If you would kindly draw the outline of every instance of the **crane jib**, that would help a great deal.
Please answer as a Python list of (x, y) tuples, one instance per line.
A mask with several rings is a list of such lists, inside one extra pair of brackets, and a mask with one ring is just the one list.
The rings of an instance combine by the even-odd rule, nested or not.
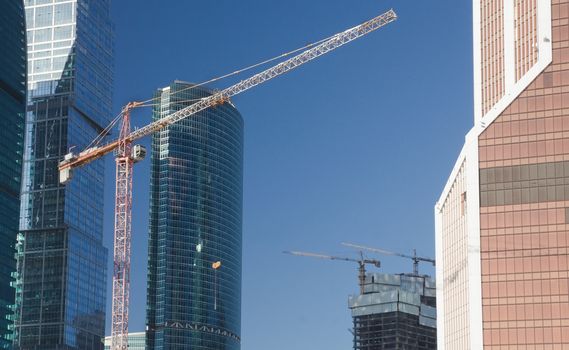
[(389, 23), (397, 19), (397, 14), (392, 10), (391, 10), (362, 24), (346, 31), (335, 35), (330, 39), (291, 58), (234, 85), (225, 89), (220, 92), (201, 101), (163, 118), (131, 133), (130, 139), (135, 140), (150, 134), (163, 127), (177, 122), (216, 104), (220, 97), (229, 98), (276, 77), (288, 72), (297, 67), (329, 52), (354, 40), (380, 28)]
[[(211, 96), (205, 98), (183, 109), (145, 126), (130, 133), (127, 138), (131, 142), (153, 133), (210, 107), (217, 105), (221, 101), (226, 102), (232, 97), (263, 83), (286, 73), (306, 63), (384, 26), (396, 20), (398, 15), (392, 9), (368, 21), (333, 36), (328, 40), (289, 59), (250, 77)], [(70, 162), (60, 162), (60, 170), (74, 168), (84, 165), (113, 151), (119, 145), (116, 140), (103, 146), (96, 152), (90, 153), (85, 151)]]

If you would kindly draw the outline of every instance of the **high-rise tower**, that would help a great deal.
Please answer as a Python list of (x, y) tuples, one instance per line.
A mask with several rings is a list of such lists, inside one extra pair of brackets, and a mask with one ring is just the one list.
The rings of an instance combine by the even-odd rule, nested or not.
[(569, 286), (567, 280), (569, 272), (569, 109), (569, 0), (474, 0), (474, 87), (475, 125), (466, 137), (466, 142), (435, 209), (437, 248), (438, 345), (442, 349), (566, 348), (569, 344)]
[(28, 89), (20, 230), (18, 241), (14, 347), (18, 349), (103, 349), (107, 250), (102, 246), (103, 226), (103, 162), (95, 162), (77, 171), (73, 182), (65, 186), (59, 184), (57, 164), (71, 148), (83, 149), (107, 125), (111, 115), (113, 44), (112, 25), (110, 21), (110, 0), (25, 0), (28, 44)]
[(436, 350), (436, 310), (435, 281), (427, 275), (367, 273), (365, 277), (363, 293), (355, 296), (350, 296), (348, 303), (353, 319), (354, 350), (412, 349), (419, 350)]
[(3, 131), (0, 140), (0, 206), (2, 214), (0, 223), (0, 349), (8, 349), (11, 345), (12, 323), (11, 308), (14, 303), (14, 289), (11, 285), (12, 275), (16, 269), (16, 262), (14, 258), (16, 238), (18, 231), (18, 222), (20, 203), (20, 195), (24, 132), (24, 119), (26, 107), (26, 40), (24, 4), (22, 0), (5, 0), (0, 5), (0, 71), (0, 124)]
[[(243, 119), (232, 103), (225, 103), (201, 112), (153, 134), (151, 180), (149, 257), (148, 261), (147, 348), (153, 350), (179, 349), (212, 350), (240, 350), (242, 221)], [(154, 110), (155, 121), (211, 94), (207, 89), (182, 82), (175, 82), (168, 87), (159, 90), (155, 95), (158, 106)]]

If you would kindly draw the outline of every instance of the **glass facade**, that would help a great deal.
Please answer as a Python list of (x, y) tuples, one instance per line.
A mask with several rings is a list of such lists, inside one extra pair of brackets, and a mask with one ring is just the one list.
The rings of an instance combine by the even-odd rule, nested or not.
[[(145, 332), (139, 332), (135, 333), (129, 333), (128, 336), (128, 350), (145, 350)], [(106, 338), (105, 336), (104, 346), (104, 350), (110, 350), (112, 337), (108, 336)]]
[(538, 39), (538, 27), (537, 23), (538, 19), (538, 0), (515, 0), (514, 9), (515, 33), (515, 65), (516, 81), (519, 81), (537, 62), (540, 50), (536, 50)]
[(482, 105), (483, 113), (488, 112), (494, 104), (504, 96), (505, 92), (505, 88), (504, 49), (504, 32), (502, 29), (504, 22), (503, 0), (480, 0), (481, 21), (479, 30), (481, 39), (485, 44), (481, 49), (482, 84), (481, 82)]
[(111, 114), (113, 47), (113, 27), (110, 21), (110, 0), (25, 0), (28, 53), (28, 89), (25, 136), (23, 181), (20, 214), (20, 229), (17, 246), (17, 267), (14, 345), (16, 349), (96, 349), (103, 350), (105, 311), (106, 269), (107, 250), (102, 246), (103, 226), (103, 189), (104, 173), (103, 162), (95, 162), (76, 171), (73, 180), (65, 186), (59, 185), (57, 164), (70, 149), (81, 150), (108, 124)]
[(12, 286), (12, 275), (16, 269), (16, 262), (14, 258), (16, 238), (18, 233), (18, 216), (20, 204), (21, 171), (22, 167), (24, 132), (24, 120), (26, 105), (26, 52), (25, 17), (23, 0), (5, 0), (0, 3), (0, 68), (0, 123), (1, 127), (0, 138), (0, 210), (3, 214), (0, 219), (0, 349), (9, 349), (12, 341), (12, 322), (13, 318), (11, 308), (14, 303), (15, 292)]
[[(512, 69), (513, 79), (517, 82), (537, 63), (539, 55), (538, 44), (538, 0), (514, 0), (510, 2), (502, 0), (478, 0), (480, 15), (480, 27), (474, 30), (479, 30), (480, 40), (480, 60), (481, 76), (480, 86), (482, 114), (488, 113), (506, 94), (506, 90), (508, 75), (507, 70)], [(511, 39), (513, 43), (513, 49), (512, 61), (508, 63), (507, 54), (507, 48)], [(513, 6), (510, 19), (506, 11), (506, 6)], [(514, 37), (509, 38), (508, 33)], [(509, 27), (512, 23), (514, 27)]]
[(468, 261), (469, 237), (467, 217), (468, 208), (466, 195), (467, 191), (467, 158), (460, 165), (454, 178), (454, 182), (447, 195), (440, 205), (440, 235), (438, 239), (440, 246), (437, 258), (438, 274), (443, 281), (437, 286), (440, 309), (444, 310), (444, 317), (439, 317), (439, 330), (444, 336), (439, 340), (443, 349), (469, 349), (471, 338), (469, 322), (471, 315), (470, 310), (473, 303), (469, 297), (469, 290), (471, 278), (468, 272), (469, 267)]
[[(206, 110), (154, 134), (152, 144), (149, 258), (148, 262), (147, 349), (156, 350), (236, 350), (240, 349), (242, 218), (243, 126), (243, 119), (232, 104), (226, 103)], [(156, 120), (191, 104), (196, 99), (211, 95), (208, 90), (180, 82), (175, 82), (170, 86), (158, 91), (155, 96), (158, 105), (153, 112)], [(215, 270), (211, 265), (219, 261), (222, 266)]]
[[(569, 341), (569, 274), (569, 219), (568, 215), (569, 201), (569, 86), (569, 1), (552, 1), (552, 31), (553, 61), (479, 136), (480, 202), (480, 239), (484, 349), (509, 349), (528, 348), (542, 349), (567, 348)], [(520, 19), (536, 17), (536, 1), (525, 1)], [(529, 34), (521, 38), (531, 43), (534, 36), (530, 25)], [(527, 59), (516, 63), (533, 62), (533, 57), (526, 52)]]
[[(447, 348), (497, 349), (566, 349), (569, 343), (569, 257), (569, 70), (569, 0), (474, 0), (474, 41), (476, 126), (467, 134), (465, 145), (436, 209), (437, 245), (437, 273), (443, 274), (441, 289), (444, 296), (439, 331)], [(503, 55), (496, 69), (486, 60), (485, 52), (494, 51), (495, 37), (501, 42)], [(497, 100), (488, 99), (485, 92), (488, 87), (494, 88), (496, 77), (505, 81), (505, 94)], [(461, 312), (459, 293), (468, 293), (468, 309), (462, 312), (467, 317), (465, 325), (453, 315)], [(503, 21), (487, 27), (489, 11), (503, 14)], [(470, 341), (469, 345), (458, 342), (455, 330), (466, 330)], [(463, 273), (469, 288), (458, 288)], [(460, 163), (464, 164), (465, 174), (456, 170)]]

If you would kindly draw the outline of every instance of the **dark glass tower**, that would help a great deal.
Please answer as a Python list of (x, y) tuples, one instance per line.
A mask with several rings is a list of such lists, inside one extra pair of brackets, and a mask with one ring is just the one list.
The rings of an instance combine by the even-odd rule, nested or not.
[[(243, 119), (232, 104), (227, 103), (209, 109), (154, 134), (152, 141), (152, 155), (147, 319), (147, 350), (189, 349), (196, 350), (240, 350), (241, 263), (242, 245), (242, 183), (243, 161)], [(210, 95), (209, 91), (200, 87), (188, 89), (193, 85), (175, 81), (171, 86), (159, 90), (156, 94), (158, 105), (154, 112), (154, 120), (159, 119), (192, 103), (196, 99)], [(220, 261), (222, 266), (215, 270), (211, 264)]]
[(65, 186), (59, 184), (57, 166), (69, 149), (82, 150), (107, 125), (111, 115), (113, 43), (112, 26), (110, 19), (110, 0), (73, 0), (69, 1), (25, 0), (28, 49), (28, 89), (24, 157), (24, 171), (18, 242), (14, 347), (18, 349), (64, 349), (103, 350), (107, 250), (102, 246), (103, 226), (103, 187), (104, 173), (103, 162), (95, 162), (75, 172), (73, 180)]
[(11, 308), (14, 303), (14, 290), (11, 285), (12, 275), (16, 269), (16, 262), (14, 258), (16, 238), (18, 231), (18, 220), (19, 214), (22, 160), (24, 133), (24, 119), (26, 104), (26, 41), (24, 4), (22, 0), (3, 0), (0, 4), (0, 56), (0, 131), (0, 206), (2, 214), (0, 218), (0, 349), (9, 349), (12, 341), (12, 313)]

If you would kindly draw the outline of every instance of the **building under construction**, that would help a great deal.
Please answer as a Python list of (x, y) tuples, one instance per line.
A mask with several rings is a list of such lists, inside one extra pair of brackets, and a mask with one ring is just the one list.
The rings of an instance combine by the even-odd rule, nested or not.
[(435, 280), (429, 277), (412, 274), (401, 274), (397, 275), (374, 273), (367, 273), (365, 279), (363, 294), (349, 297), (349, 307), (352, 313), (354, 328), (354, 350), (412, 349), (425, 350), (436, 349), (436, 301)]

